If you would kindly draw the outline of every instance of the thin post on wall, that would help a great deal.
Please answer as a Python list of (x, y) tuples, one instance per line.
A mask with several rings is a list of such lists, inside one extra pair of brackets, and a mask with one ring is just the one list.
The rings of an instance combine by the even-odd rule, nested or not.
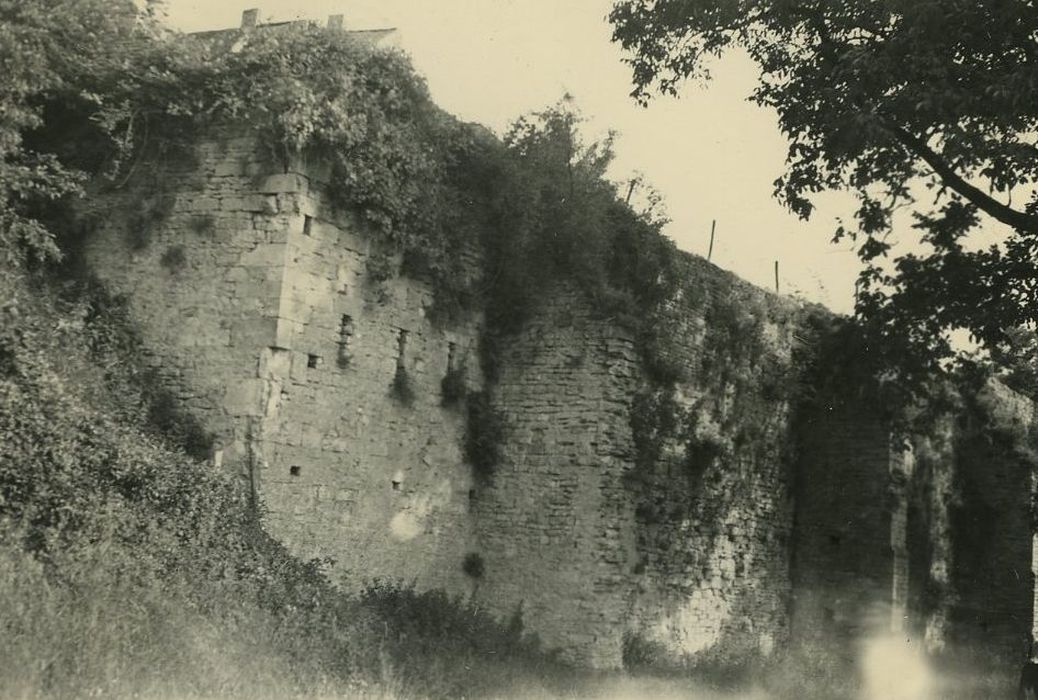
[(775, 288), (776, 295), (780, 293), (779, 288), (779, 261), (775, 259), (774, 264)]
[(709, 262), (712, 256), (712, 252), (714, 245), (716, 222), (716, 220), (712, 220), (710, 239), (708, 251), (707, 261)]

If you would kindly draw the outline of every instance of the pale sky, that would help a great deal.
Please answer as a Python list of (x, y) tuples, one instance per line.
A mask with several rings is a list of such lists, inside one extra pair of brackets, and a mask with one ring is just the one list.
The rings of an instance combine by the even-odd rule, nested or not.
[(553, 104), (568, 92), (589, 120), (586, 135), (591, 139), (613, 129), (619, 132), (612, 178), (621, 181), (640, 171), (664, 196), (672, 222), (665, 231), (683, 249), (706, 256), (712, 219), (718, 222), (712, 261), (760, 286), (774, 288), (774, 261), (779, 260), (781, 292), (794, 292), (842, 312), (850, 312), (858, 261), (848, 244), (830, 244), (836, 216), (850, 217), (854, 204), (847, 195), (829, 195), (810, 222), (802, 222), (782, 208), (772, 197), (772, 183), (782, 172), (786, 146), (773, 114), (746, 101), (757, 75), (752, 62), (738, 55), (727, 56), (713, 67), (714, 80), (705, 87), (689, 83), (679, 99), (659, 98), (643, 109), (630, 98), (630, 74), (619, 47), (610, 42), (611, 29), (606, 19), (613, 0), (266, 0), (236, 1), (166, 0), (168, 24), (183, 31), (236, 27), (243, 9), (259, 7), (262, 22), (301, 18), (325, 21), (329, 14), (344, 14), (347, 27), (361, 29), (391, 26), (399, 29), (398, 45), (411, 55), (417, 70), (426, 77), (435, 102), (461, 119), (483, 123), (501, 135), (515, 116)]

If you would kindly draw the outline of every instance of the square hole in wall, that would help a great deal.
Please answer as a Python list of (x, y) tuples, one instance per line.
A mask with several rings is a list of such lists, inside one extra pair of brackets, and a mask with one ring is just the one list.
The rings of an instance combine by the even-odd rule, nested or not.
[(400, 491), (401, 489), (401, 482), (397, 480), (393, 480), (391, 483), (393, 492), (394, 491)]
[(304, 215), (303, 234), (307, 236), (312, 236), (313, 217), (309, 215)]
[(297, 465), (292, 465), (289, 469), (290, 476), (297, 477), (301, 475), (301, 467)]
[(313, 354), (307, 354), (307, 367), (310, 369), (315, 369), (321, 364), (321, 359), (319, 355)]

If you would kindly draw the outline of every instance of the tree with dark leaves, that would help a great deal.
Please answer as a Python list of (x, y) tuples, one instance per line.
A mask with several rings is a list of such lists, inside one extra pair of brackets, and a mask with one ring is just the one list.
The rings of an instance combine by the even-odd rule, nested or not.
[(114, 76), (130, 76), (139, 64), (142, 53), (152, 50), (159, 30), (155, 20), (156, 1), (137, 4), (130, 0), (0, 0), (0, 195), (0, 262), (17, 264), (27, 256), (45, 259), (59, 255), (52, 232), (42, 223), (39, 214), (64, 197), (78, 193), (86, 174), (80, 160), (41, 146), (34, 136), (47, 126), (47, 106), (61, 103), (85, 106), (75, 114), (68, 112), (62, 127), (72, 133), (88, 127), (114, 133), (113, 125), (104, 123), (104, 116), (114, 113), (104, 81)]
[[(775, 183), (775, 196), (802, 219), (812, 215), (812, 195), (825, 190), (847, 190), (858, 196), (854, 223), (837, 227), (834, 239), (853, 238), (864, 265), (858, 282), (857, 313), (871, 333), (873, 349), (893, 352), (899, 364), (927, 371), (952, 352), (947, 331), (964, 328), (996, 355), (1012, 351), (1010, 329), (1035, 329), (1038, 312), (1038, 5), (1018, 0), (620, 0), (610, 14), (615, 39), (626, 51), (633, 71), (634, 97), (644, 103), (655, 93), (676, 94), (685, 79), (708, 80), (710, 60), (731, 49), (743, 49), (760, 68), (759, 82), (750, 99), (775, 111), (789, 145), (785, 172)], [(908, 206), (921, 250), (889, 260), (893, 213)]]

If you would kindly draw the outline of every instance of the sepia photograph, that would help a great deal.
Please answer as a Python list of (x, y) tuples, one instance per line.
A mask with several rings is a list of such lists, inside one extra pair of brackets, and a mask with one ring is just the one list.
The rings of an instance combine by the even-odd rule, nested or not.
[(1018, 0), (0, 0), (0, 700), (1038, 700), (1038, 558), (1038, 6)]

